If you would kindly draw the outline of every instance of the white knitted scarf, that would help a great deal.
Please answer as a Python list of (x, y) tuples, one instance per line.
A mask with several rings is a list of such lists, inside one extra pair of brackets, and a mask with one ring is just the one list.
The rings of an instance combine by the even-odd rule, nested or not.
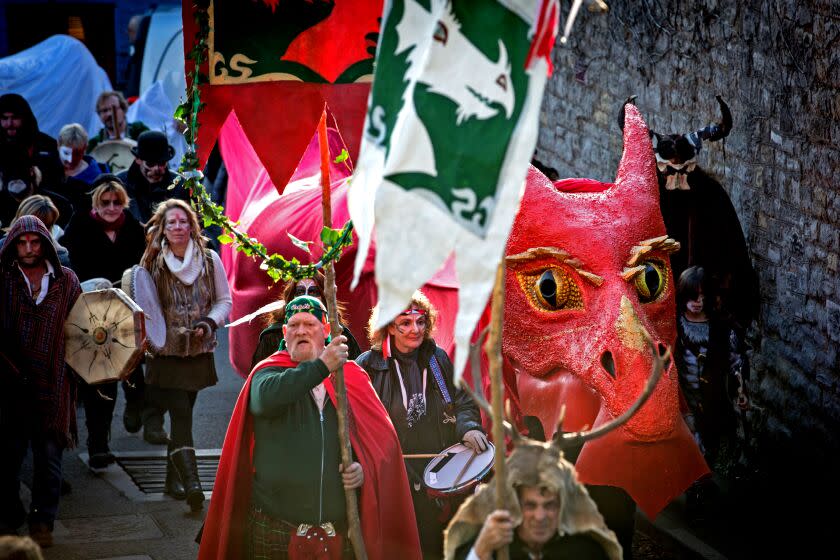
[(204, 259), (200, 256), (199, 251), (192, 239), (190, 239), (184, 255), (183, 260), (179, 259), (171, 250), (165, 239), (162, 243), (162, 251), (165, 262), (171, 273), (181, 281), (184, 285), (192, 285), (199, 276), (202, 270), (204, 263)]

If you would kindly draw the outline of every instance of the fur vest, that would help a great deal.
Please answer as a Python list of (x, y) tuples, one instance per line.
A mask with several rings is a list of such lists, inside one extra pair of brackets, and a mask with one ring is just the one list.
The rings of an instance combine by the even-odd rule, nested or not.
[(192, 331), (194, 325), (201, 319), (206, 317), (213, 304), (215, 293), (213, 262), (209, 250), (205, 249), (202, 254), (203, 258), (202, 269), (197, 278), (192, 284), (186, 284), (171, 272), (165, 261), (163, 251), (156, 257), (151, 274), (156, 286), (166, 325), (166, 341), (164, 346), (157, 354), (161, 355), (185, 357), (213, 352), (217, 344), (215, 335), (201, 338), (193, 336)]

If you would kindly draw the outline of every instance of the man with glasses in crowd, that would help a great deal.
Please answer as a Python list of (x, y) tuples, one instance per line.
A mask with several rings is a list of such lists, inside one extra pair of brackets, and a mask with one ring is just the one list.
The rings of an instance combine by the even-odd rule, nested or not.
[(128, 123), (126, 119), (126, 113), (128, 109), (128, 104), (122, 93), (118, 91), (106, 91), (99, 95), (96, 104), (97, 113), (104, 126), (99, 133), (88, 140), (87, 150), (89, 154), (99, 143), (111, 140), (129, 139), (137, 141), (142, 133), (149, 130), (148, 126), (139, 121)]
[(169, 145), (166, 136), (160, 131), (147, 131), (140, 134), (136, 147), (131, 149), (136, 161), (127, 169), (116, 176), (126, 185), (130, 200), (129, 212), (142, 223), (146, 223), (149, 219), (155, 206), (164, 200), (171, 198), (188, 200), (188, 195), (181, 185), (176, 186), (173, 190), (168, 190), (176, 176), (167, 166), (169, 160), (173, 157), (175, 152), (173, 147)]

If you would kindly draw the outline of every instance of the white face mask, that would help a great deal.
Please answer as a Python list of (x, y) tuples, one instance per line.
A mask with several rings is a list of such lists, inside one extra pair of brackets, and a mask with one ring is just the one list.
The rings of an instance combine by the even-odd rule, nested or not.
[(27, 189), (27, 184), (22, 180), (16, 179), (8, 182), (7, 187), (8, 191), (13, 194), (19, 194), (23, 192)]
[(65, 163), (71, 163), (73, 155), (73, 151), (71, 147), (65, 146), (60, 146), (58, 150), (61, 161)]

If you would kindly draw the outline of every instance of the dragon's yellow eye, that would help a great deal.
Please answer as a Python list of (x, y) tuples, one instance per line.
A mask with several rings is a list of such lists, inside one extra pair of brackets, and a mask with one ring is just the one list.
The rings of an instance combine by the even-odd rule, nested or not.
[(558, 267), (554, 267), (526, 272), (517, 272), (518, 280), (530, 303), (537, 309), (545, 311), (556, 311), (583, 308), (583, 299), (577, 283), (565, 269)]
[(635, 276), (633, 280), (633, 284), (638, 294), (640, 302), (645, 303), (649, 303), (654, 301), (666, 290), (668, 279), (668, 273), (666, 265), (659, 261), (650, 260), (643, 262), (644, 270)]

